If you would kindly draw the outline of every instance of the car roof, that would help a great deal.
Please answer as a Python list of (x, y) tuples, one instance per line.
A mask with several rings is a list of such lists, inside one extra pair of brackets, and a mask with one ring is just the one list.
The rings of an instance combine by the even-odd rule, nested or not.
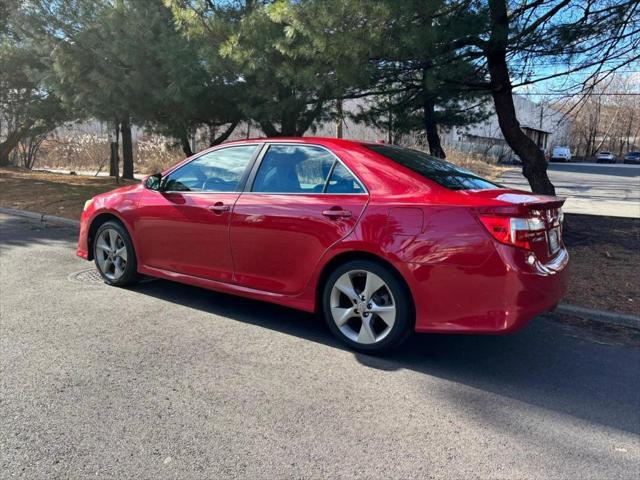
[(227, 142), (223, 145), (258, 142), (281, 143), (291, 143), (312, 144), (328, 146), (339, 146), (343, 147), (364, 145), (368, 144), (385, 143), (384, 141), (378, 141), (378, 142), (362, 140), (337, 138), (333, 137), (307, 136), (303, 137), (256, 137), (248, 139), (244, 139)]

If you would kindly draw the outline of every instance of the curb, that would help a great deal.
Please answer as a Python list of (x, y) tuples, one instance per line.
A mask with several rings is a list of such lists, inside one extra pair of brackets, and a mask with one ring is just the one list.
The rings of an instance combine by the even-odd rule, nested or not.
[(65, 218), (51, 215), (9, 208), (0, 207), (0, 213), (17, 216), (33, 219), (45, 223), (59, 223), (64, 224), (69, 226), (78, 227), (80, 226), (80, 221)]
[(556, 313), (576, 316), (588, 320), (610, 325), (620, 326), (640, 330), (640, 317), (634, 315), (622, 314), (587, 308), (566, 304), (559, 304), (552, 313)]

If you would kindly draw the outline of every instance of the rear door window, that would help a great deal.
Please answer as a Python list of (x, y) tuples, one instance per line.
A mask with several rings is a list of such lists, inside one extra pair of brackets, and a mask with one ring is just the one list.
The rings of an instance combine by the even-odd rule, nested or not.
[(360, 183), (347, 169), (342, 163), (336, 161), (336, 163), (326, 188), (326, 193), (334, 194), (338, 193), (345, 194), (356, 194), (365, 193), (363, 187)]
[(271, 145), (265, 154), (255, 178), (252, 191), (260, 193), (323, 193), (324, 187), (336, 157), (325, 149), (314, 146), (292, 145)]
[(502, 188), (501, 186), (479, 176), (468, 170), (419, 151), (396, 146), (379, 144), (363, 144), (366, 148), (386, 157), (401, 165), (450, 190), (477, 190)]

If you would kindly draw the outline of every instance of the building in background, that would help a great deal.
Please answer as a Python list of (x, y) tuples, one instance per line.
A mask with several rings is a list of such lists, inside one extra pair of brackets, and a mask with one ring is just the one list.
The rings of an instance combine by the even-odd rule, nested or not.
[[(517, 117), (525, 134), (535, 142), (545, 152), (551, 151), (554, 146), (570, 146), (572, 122), (566, 115), (544, 104), (537, 104), (522, 96), (514, 95), (514, 102)], [(467, 152), (483, 155), (490, 155), (501, 161), (509, 162), (515, 160), (516, 156), (506, 142), (500, 130), (497, 115), (493, 112), (485, 121), (475, 124), (462, 127), (456, 127), (447, 132), (442, 132), (442, 141), (446, 146)]]

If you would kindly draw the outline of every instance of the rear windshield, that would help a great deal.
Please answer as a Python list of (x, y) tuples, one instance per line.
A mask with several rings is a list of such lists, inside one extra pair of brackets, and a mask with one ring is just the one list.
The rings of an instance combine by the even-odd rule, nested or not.
[(492, 189), (503, 188), (499, 185), (482, 178), (468, 170), (419, 151), (390, 145), (376, 144), (365, 144), (364, 146), (369, 149), (390, 159), (430, 180), (431, 180), (450, 190), (471, 190)]

